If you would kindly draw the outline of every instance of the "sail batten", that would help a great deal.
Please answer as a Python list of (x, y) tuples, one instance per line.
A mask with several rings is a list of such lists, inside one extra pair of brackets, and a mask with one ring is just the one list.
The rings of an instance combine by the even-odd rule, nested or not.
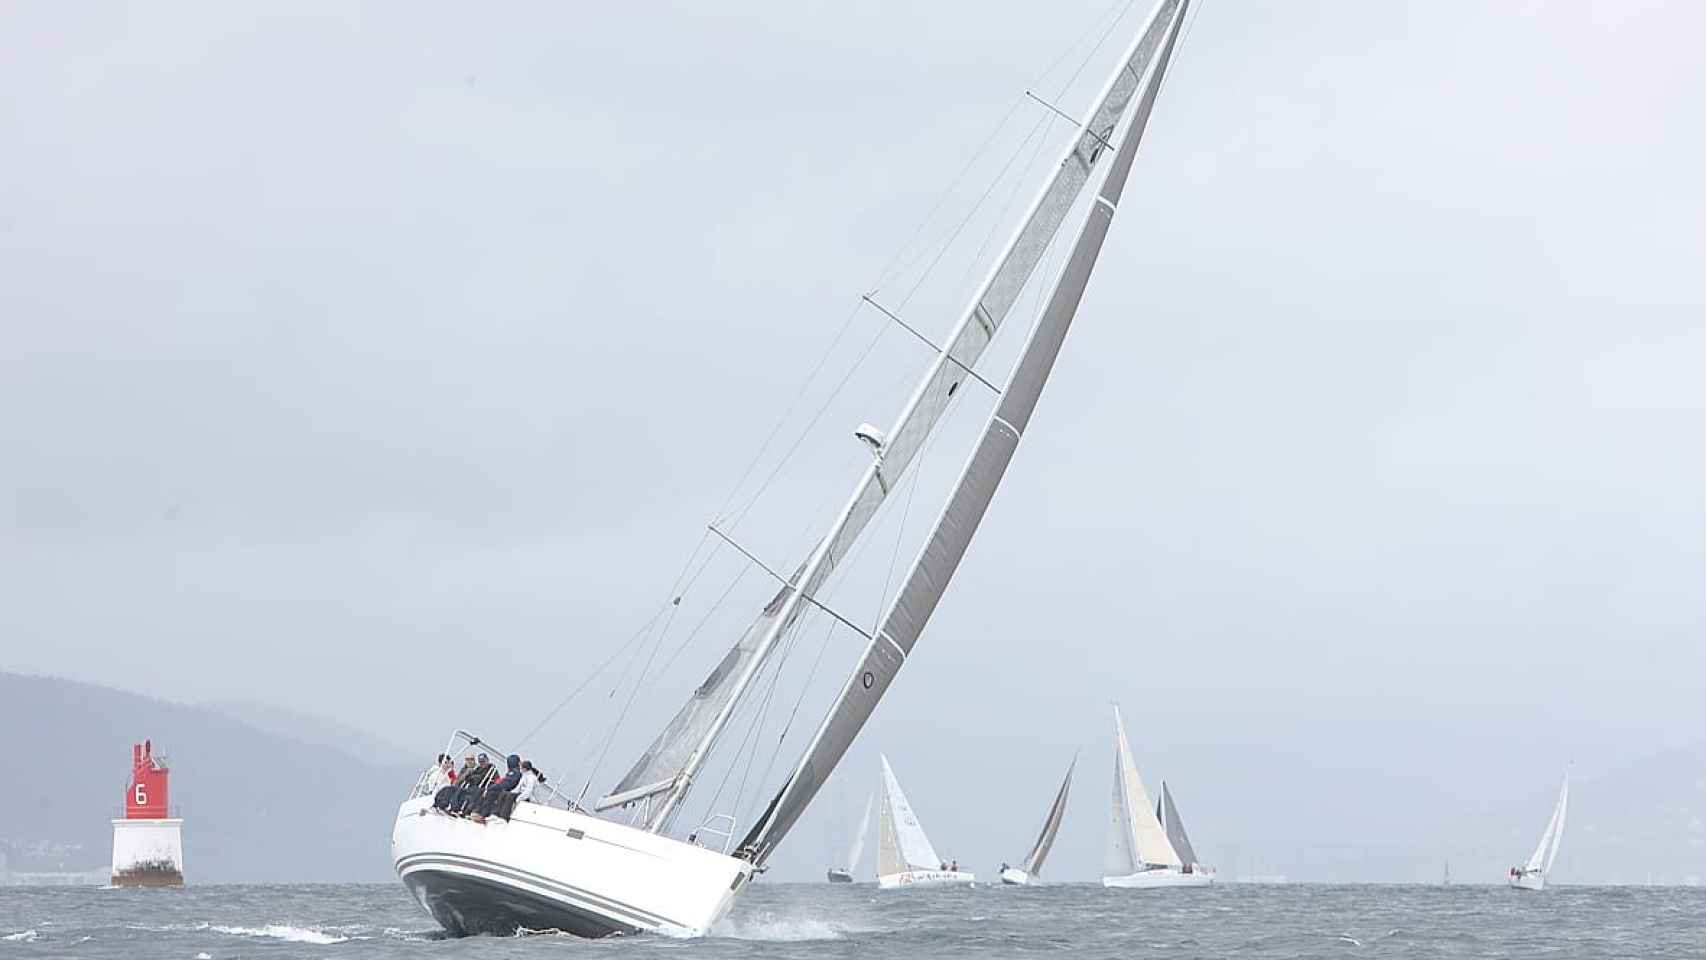
[(848, 502), (806, 561), (612, 791), (615, 796), (640, 785), (678, 777), (677, 784), (661, 796), (646, 820), (653, 830), (665, 827), (767, 655), (798, 618), (801, 597), (814, 596), (852, 547), (912, 461), (1011, 310), (1092, 175), (1114, 133), (1140, 89), (1168, 25), (1177, 24), (1176, 13), (1184, 0), (1162, 0), (1106, 85), (1086, 121), (956, 323), (941, 353), (935, 358), (887, 434), (873, 463), (863, 472)]
[[(1110, 115), (1116, 124), (1125, 111), (1125, 101), (1136, 100), (1125, 135), (1081, 227), (1012, 374), (948, 500), (863, 655), (796, 768), (741, 844), (742, 853), (761, 865), (819, 789), (873, 711), (917, 641), (965, 553), (1016, 450), (1069, 329), (1110, 226), (1183, 18), (1184, 0), (1162, 0), (1106, 89), (1121, 91), (1122, 103), (1110, 113), (1109, 93), (1092, 116)], [(1099, 130), (1103, 141), (1114, 137), (1113, 124)], [(1101, 152), (1100, 141), (1087, 135), (1077, 138), (1080, 145), (1087, 139)]]

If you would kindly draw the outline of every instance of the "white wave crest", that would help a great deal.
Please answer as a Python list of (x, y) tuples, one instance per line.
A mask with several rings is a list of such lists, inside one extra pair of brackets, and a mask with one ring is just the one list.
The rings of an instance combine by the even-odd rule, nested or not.
[(736, 919), (724, 919), (712, 928), (710, 935), (719, 938), (748, 941), (795, 942), (841, 940), (861, 932), (844, 924), (808, 918), (784, 917), (768, 913), (760, 913)]
[(245, 927), (214, 925), (209, 925), (207, 929), (230, 935), (277, 939), (290, 942), (325, 945), (347, 942), (349, 937), (331, 933), (322, 930), (278, 924), (269, 924), (261, 927)]
[(0, 941), (9, 942), (34, 942), (38, 936), (36, 930), (30, 929), (2, 936), (0, 936)]

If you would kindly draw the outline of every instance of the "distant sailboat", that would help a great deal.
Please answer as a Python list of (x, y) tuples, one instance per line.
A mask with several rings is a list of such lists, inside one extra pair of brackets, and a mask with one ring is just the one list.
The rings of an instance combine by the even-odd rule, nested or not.
[(1165, 783), (1160, 801), (1153, 806), (1135, 767), (1119, 710), (1115, 706), (1116, 750), (1115, 779), (1103, 881), (1105, 887), (1136, 888), (1192, 886), (1207, 886), (1213, 882), (1213, 872), (1197, 863), (1197, 859)]
[(1510, 868), (1507, 880), (1516, 889), (1538, 891), (1544, 889), (1547, 876), (1557, 855), (1567, 811), (1569, 786), (1567, 773), (1551, 817), (1535, 849), (1524, 865)]
[(853, 874), (862, 856), (875, 797), (874, 794), (868, 797), (853, 840), (846, 858), (845, 866), (831, 867), (828, 871), (828, 881), (832, 883), (853, 883)]
[(940, 859), (913, 812), (885, 756), (881, 757), (883, 802), (880, 809), (877, 878), (880, 889), (889, 889), (901, 887), (970, 884), (975, 878), (972, 873), (949, 869), (947, 861)]
[(1064, 814), (1076, 761), (1074, 760), (1058, 790), (1041, 832), (1030, 851), (1019, 867), (1004, 865), (1000, 874), (1002, 882), (1009, 885), (1026, 885), (1040, 878), (1040, 870), (1053, 844)]
[(1452, 885), (1452, 881), (1449, 860), (1446, 860), (1444, 867), (1444, 873), (1442, 882), (1442, 886), (1448, 886)]

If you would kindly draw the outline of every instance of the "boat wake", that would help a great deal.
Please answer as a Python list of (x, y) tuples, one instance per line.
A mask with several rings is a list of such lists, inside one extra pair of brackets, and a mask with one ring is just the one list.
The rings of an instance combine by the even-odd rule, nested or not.
[(232, 936), (275, 940), (316, 945), (329, 945), (371, 938), (314, 927), (301, 927), (284, 924), (267, 924), (259, 926), (245, 926), (225, 925), (203, 922), (192, 924), (174, 924), (162, 926), (144, 925), (130, 925), (130, 929), (161, 933), (186, 932), (211, 932)]
[(289, 942), (319, 945), (329, 945), (350, 941), (351, 937), (313, 928), (299, 927), (280, 924), (270, 924), (260, 927), (252, 927), (209, 925), (205, 928), (226, 935), (280, 940)]
[(800, 942), (844, 940), (858, 934), (874, 931), (857, 929), (846, 924), (810, 918), (776, 916), (769, 913), (759, 913), (736, 919), (725, 919), (712, 928), (710, 936), (715, 938), (759, 942)]

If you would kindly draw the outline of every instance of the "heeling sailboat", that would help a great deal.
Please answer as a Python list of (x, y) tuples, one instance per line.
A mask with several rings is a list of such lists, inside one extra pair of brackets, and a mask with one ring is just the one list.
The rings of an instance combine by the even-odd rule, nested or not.
[[(909, 655), (962, 557), (1016, 449), (1077, 309), (1115, 212), (1184, 19), (1188, 0), (1160, 0), (1120, 60), (1032, 204), (887, 433), (867, 436), (874, 458), (814, 549), (620, 782), (588, 811), (573, 803), (519, 805), (512, 820), (488, 827), (433, 813), (432, 797), (414, 795), (400, 806), (391, 839), (398, 875), (418, 901), (451, 933), (552, 928), (589, 936), (644, 930), (700, 935), (727, 911), (737, 893), (760, 871), (828, 777)], [(1101, 169), (1107, 170), (1000, 399), (922, 550), (802, 758), (733, 852), (704, 845), (705, 838), (733, 835), (731, 814), (714, 815), (679, 839), (668, 834), (686, 796), (765, 662), (875, 515), (1014, 306), (1086, 186)]]
[(829, 868), (827, 875), (828, 881), (832, 883), (853, 883), (853, 875), (861, 859), (874, 804), (875, 794), (868, 796), (864, 810), (856, 829), (854, 839), (848, 851), (844, 865)]
[(1061, 784), (1038, 837), (1019, 867), (1014, 867), (1004, 864), (1000, 873), (1001, 882), (1008, 885), (1027, 885), (1039, 879), (1042, 866), (1051, 849), (1063, 818), (1068, 798), (1076, 760), (1073, 760)]
[(1213, 882), (1213, 871), (1199, 864), (1164, 783), (1161, 799), (1153, 806), (1136, 768), (1117, 705), (1114, 709), (1115, 733), (1115, 772), (1103, 882), (1106, 887), (1135, 888), (1206, 886)]
[(881, 788), (883, 800), (879, 814), (877, 881), (881, 889), (906, 887), (971, 884), (975, 879), (973, 873), (950, 868), (947, 861), (940, 858), (924, 831), (899, 784), (886, 757), (881, 756)]
[(1534, 851), (1523, 865), (1511, 868), (1507, 877), (1509, 884), (1516, 889), (1535, 891), (1543, 890), (1549, 873), (1558, 851), (1567, 812), (1569, 787), (1569, 779), (1566, 773), (1551, 817)]

